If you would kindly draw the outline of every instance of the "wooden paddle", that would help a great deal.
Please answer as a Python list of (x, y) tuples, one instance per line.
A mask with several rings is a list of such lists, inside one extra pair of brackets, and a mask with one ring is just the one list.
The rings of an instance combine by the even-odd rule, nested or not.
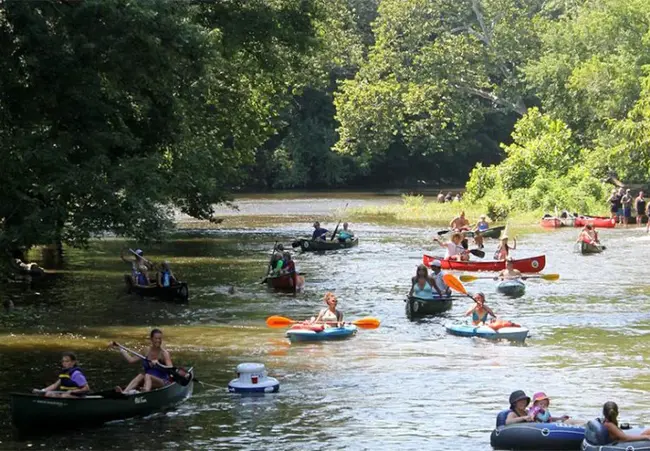
[[(543, 275), (539, 275), (523, 276), (520, 278), (524, 280), (534, 278), (539, 278), (545, 280), (554, 281), (560, 278), (560, 274), (545, 274)], [(464, 282), (471, 282), (477, 280), (488, 279), (492, 279), (496, 280), (499, 277), (489, 276), (483, 276), (461, 275), (460, 280)]]
[[(279, 316), (272, 316), (266, 319), (267, 326), (273, 328), (280, 328), (287, 327), (301, 321), (296, 321), (285, 317)], [(351, 322), (351, 323), (363, 329), (377, 329), (380, 325), (380, 320), (376, 318), (370, 317), (366, 317)]]
[(261, 282), (259, 283), (264, 284), (267, 282), (268, 276), (266, 276), (269, 272), (269, 268), (271, 267), (271, 263), (272, 259), (277, 247), (277, 241), (275, 241), (274, 244), (272, 251), (272, 252), (269, 258), (269, 262), (267, 266), (265, 276)]
[[(341, 222), (341, 220), (340, 219), (330, 239), (330, 241), (333, 241), (336, 235), (336, 234)], [(344, 206), (343, 213), (347, 208), (349, 203), (346, 203), (345, 208)]]

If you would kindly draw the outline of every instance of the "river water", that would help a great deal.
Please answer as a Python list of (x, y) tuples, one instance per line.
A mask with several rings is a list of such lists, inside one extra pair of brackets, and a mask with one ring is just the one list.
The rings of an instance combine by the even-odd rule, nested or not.
[[(645, 390), (650, 378), (648, 341), (650, 309), (646, 262), (650, 238), (640, 229), (601, 231), (601, 240), (609, 247), (603, 255), (585, 256), (573, 252), (576, 229), (521, 235), (515, 257), (547, 254), (546, 273), (560, 273), (559, 282), (529, 280), (525, 297), (513, 300), (496, 295), (493, 281), (483, 280), (465, 284), (470, 291), (483, 291), (496, 313), (532, 329), (525, 345), (448, 336), (443, 325), (459, 321), (470, 302), (457, 302), (446, 315), (412, 322), (405, 317), (403, 299), (422, 254), (435, 251), (430, 239), (436, 230), (365, 223), (351, 225), (360, 240), (359, 247), (327, 254), (297, 254), (296, 260), (307, 281), (305, 292), (296, 296), (272, 293), (259, 284), (269, 252), (275, 241), (289, 245), (294, 237), (309, 233), (312, 218), (327, 218), (345, 202), (361, 205), (395, 202), (394, 198), (353, 197), (345, 199), (258, 199), (242, 201), (244, 215), (269, 215), (231, 227), (227, 220), (217, 229), (187, 229), (165, 244), (146, 247), (148, 258), (170, 260), (177, 275), (190, 284), (190, 305), (169, 304), (123, 296), (122, 276), (128, 268), (119, 259), (119, 248), (138, 244), (112, 239), (93, 242), (90, 250), (68, 250), (66, 267), (42, 281), (4, 285), (3, 299), (12, 299), (15, 308), (0, 312), (2, 372), (0, 379), (0, 449), (225, 449), (266, 450), (375, 449), (488, 450), (496, 413), (506, 406), (512, 390), (545, 391), (551, 398), (551, 412), (586, 419), (596, 418), (604, 401), (618, 401), (623, 422), (650, 424), (650, 401)], [(11, 434), (7, 393), (49, 385), (56, 377), (61, 350), (75, 350), (94, 390), (124, 384), (140, 370), (105, 348), (111, 339), (142, 350), (151, 327), (161, 327), (175, 363), (195, 367), (199, 378), (222, 389), (196, 387), (194, 396), (175, 411), (71, 433), (24, 439)], [(383, 322), (377, 330), (360, 330), (355, 338), (342, 342), (290, 345), (280, 329), (266, 329), (264, 319), (274, 313), (302, 320), (323, 307), (322, 298), (326, 291), (334, 291), (347, 318), (375, 316)], [(262, 362), (281, 383), (280, 393), (255, 399), (226, 393), (226, 386), (239, 362)], [(489, 240), (485, 249), (490, 256), (497, 242)], [(303, 213), (305, 222), (294, 222)], [(334, 228), (334, 220), (323, 225)]]

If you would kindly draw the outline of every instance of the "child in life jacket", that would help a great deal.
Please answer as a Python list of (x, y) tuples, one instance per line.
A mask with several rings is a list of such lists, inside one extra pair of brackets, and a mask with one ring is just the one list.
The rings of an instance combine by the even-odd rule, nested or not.
[(559, 417), (554, 417), (552, 416), (548, 407), (550, 403), (550, 400), (546, 394), (542, 392), (534, 393), (533, 400), (533, 406), (529, 412), (536, 422), (548, 423), (552, 422), (563, 421), (568, 420), (570, 417), (566, 415)]

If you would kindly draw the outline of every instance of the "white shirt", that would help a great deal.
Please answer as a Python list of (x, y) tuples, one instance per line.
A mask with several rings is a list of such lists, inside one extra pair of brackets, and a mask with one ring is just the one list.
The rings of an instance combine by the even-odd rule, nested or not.
[(459, 255), (465, 252), (465, 249), (460, 245), (458, 245), (452, 242), (450, 242), (446, 244), (446, 249), (447, 247), (444, 259), (449, 259), (454, 256)]
[(441, 271), (437, 274), (432, 274), (432, 276), (438, 289), (443, 293), (443, 296), (449, 289), (443, 278), (445, 272)]

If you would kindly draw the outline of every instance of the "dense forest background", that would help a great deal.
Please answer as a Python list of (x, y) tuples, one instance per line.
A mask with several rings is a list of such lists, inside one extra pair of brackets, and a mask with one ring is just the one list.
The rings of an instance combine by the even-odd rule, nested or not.
[(467, 184), (467, 201), (490, 201), (496, 209), (536, 209), (558, 204), (584, 212), (607, 195), (601, 179), (612, 171), (628, 182), (645, 182), (650, 172), (650, 3), (645, 0), (204, 0), (184, 1), (140, 0), (0, 0), (0, 137), (3, 173), (0, 194), (1, 248), (52, 242), (82, 244), (92, 235), (106, 230), (139, 238), (156, 236), (169, 224), (172, 207), (198, 218), (212, 219), (213, 204), (226, 201), (233, 191), (293, 188), (372, 187)]

